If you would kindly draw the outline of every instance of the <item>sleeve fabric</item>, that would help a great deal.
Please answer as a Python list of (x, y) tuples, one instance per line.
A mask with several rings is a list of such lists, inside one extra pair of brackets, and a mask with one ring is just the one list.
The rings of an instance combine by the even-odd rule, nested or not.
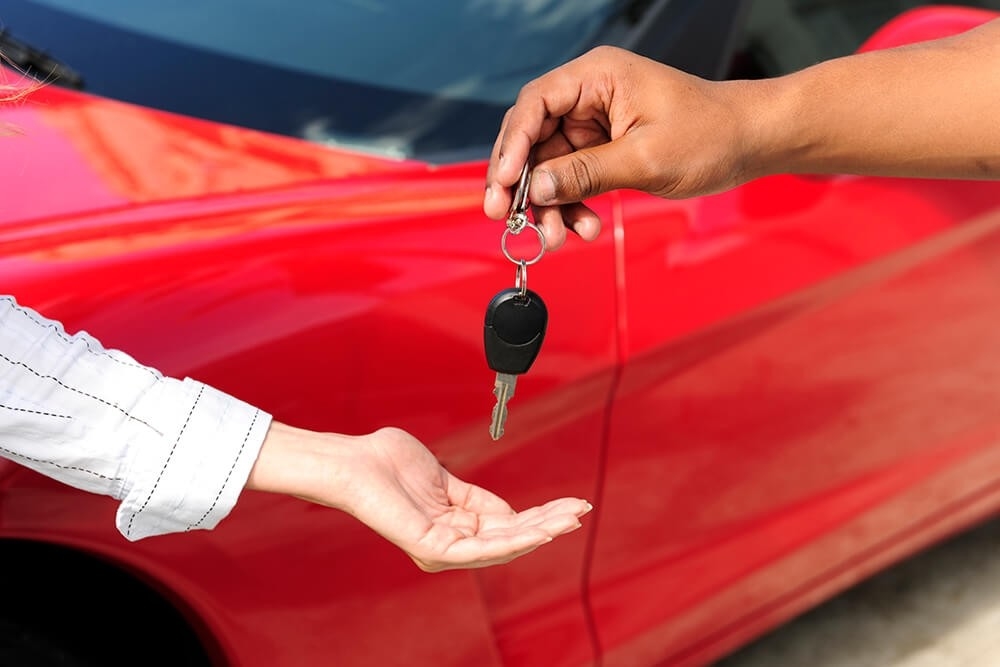
[(0, 455), (64, 483), (86, 491), (108, 495), (121, 501), (116, 518), (117, 529), (129, 540), (170, 533), (213, 528), (232, 510), (245, 484), (272, 419), (269, 414), (196, 380), (168, 378), (123, 352), (105, 348), (85, 331), (69, 336), (62, 325), (18, 304), (11, 296), (0, 296)]

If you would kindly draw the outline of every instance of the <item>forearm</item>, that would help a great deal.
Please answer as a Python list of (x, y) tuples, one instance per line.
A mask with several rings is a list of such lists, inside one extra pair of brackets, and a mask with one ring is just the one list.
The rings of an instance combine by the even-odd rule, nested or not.
[(153, 535), (214, 527), (234, 507), (270, 421), (270, 415), (197, 381), (172, 379), (116, 350), (107, 349), (86, 333), (66, 334), (61, 325), (15, 303), (10, 297), (0, 297), (0, 455), (73, 487), (121, 499), (116, 525), (131, 540)]
[(854, 55), (829, 61), (771, 81), (747, 82), (747, 121), (757, 139), (747, 160), (751, 177), (774, 173), (841, 173), (943, 178), (1000, 178), (1000, 128), (994, 120), (1000, 103), (1000, 22), (995, 21), (955, 37), (893, 49)]

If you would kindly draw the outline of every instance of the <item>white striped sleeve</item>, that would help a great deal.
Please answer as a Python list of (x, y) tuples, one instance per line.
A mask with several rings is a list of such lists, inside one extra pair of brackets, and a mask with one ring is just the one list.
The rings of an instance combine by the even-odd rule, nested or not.
[(120, 351), (107, 349), (85, 332), (68, 335), (60, 324), (16, 303), (12, 297), (0, 296), (0, 455), (74, 487), (120, 499), (116, 526), (127, 539), (135, 540), (154, 535), (215, 527), (234, 507), (254, 463), (271, 420), (271, 415), (196, 380), (169, 378)]

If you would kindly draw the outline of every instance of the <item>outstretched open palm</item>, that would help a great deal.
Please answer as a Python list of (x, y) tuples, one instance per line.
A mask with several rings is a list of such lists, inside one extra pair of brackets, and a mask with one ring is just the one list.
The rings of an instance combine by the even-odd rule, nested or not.
[(580, 527), (579, 517), (592, 509), (584, 499), (564, 498), (518, 512), (498, 496), (480, 487), (464, 482), (443, 468), (433, 454), (414, 437), (399, 429), (385, 428), (380, 430), (364, 446), (368, 451), (357, 459), (360, 467), (352, 477), (351, 502), (347, 510), (378, 533), (405, 551), (421, 569), (430, 572), (456, 568), (483, 567), (507, 562), (531, 551), (561, 535)]

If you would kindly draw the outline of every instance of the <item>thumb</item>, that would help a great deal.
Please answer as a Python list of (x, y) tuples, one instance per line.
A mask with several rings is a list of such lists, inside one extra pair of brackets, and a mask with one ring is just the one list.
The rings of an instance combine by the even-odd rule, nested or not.
[(642, 189), (646, 169), (639, 157), (641, 153), (632, 138), (627, 135), (613, 141), (596, 146), (582, 149), (543, 161), (533, 168), (529, 194), (531, 203), (538, 206), (547, 206), (574, 203), (614, 190), (624, 188)]

